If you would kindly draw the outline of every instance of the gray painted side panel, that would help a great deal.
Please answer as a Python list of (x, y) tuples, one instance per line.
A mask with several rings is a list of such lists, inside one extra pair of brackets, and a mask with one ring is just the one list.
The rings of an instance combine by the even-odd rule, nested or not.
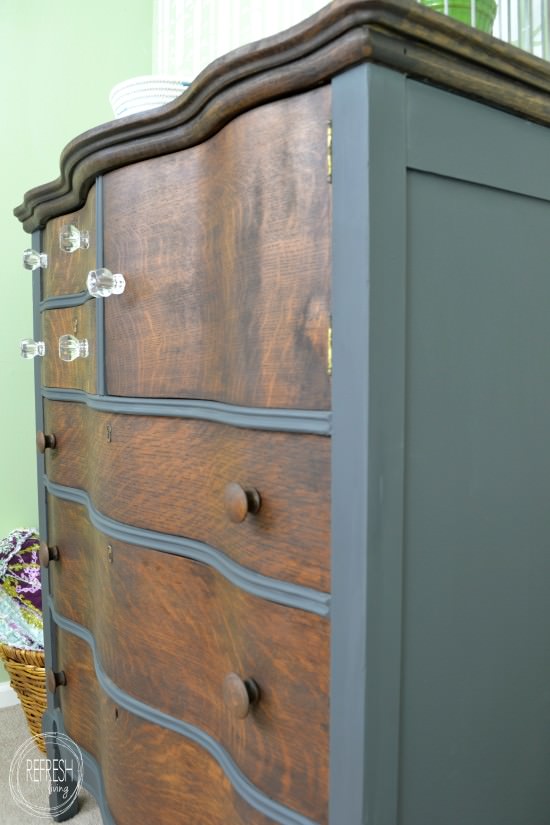
[(411, 80), (407, 84), (409, 148), (408, 163), (410, 168), (435, 172), (439, 174), (476, 182), (511, 191), (550, 200), (550, 165), (548, 161), (550, 150), (550, 131), (544, 127), (436, 88)]
[(550, 518), (546, 494), (550, 486), (550, 376), (549, 271), (550, 185), (547, 131), (484, 106), (400, 77), (379, 67), (365, 65), (342, 75), (333, 81), (333, 251), (333, 535), (331, 766), (330, 825), (420, 825), (443, 822), (447, 825), (543, 825), (548, 819), (550, 792), (546, 777), (550, 744), (550, 659)]
[[(432, 175), (411, 172), (409, 180), (407, 457), (402, 730), (401, 825), (443, 822), (447, 825), (547, 825), (550, 808), (548, 773), (550, 746), (550, 509), (547, 502), (550, 485), (550, 274), (550, 203)], [(534, 168), (540, 169), (547, 160), (540, 154), (531, 157)], [(495, 118), (495, 141), (503, 136), (503, 125)]]

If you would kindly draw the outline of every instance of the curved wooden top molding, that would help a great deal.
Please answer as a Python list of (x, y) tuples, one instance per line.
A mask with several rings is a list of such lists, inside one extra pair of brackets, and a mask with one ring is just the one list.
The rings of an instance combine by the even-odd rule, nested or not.
[(48, 219), (80, 207), (97, 175), (130, 163), (188, 148), (212, 136), (234, 117), (258, 105), (329, 82), (333, 75), (366, 60), (378, 63), (519, 114), (539, 123), (550, 124), (550, 63), (417, 4), (414, 0), (335, 0), (308, 19), (286, 31), (238, 49), (210, 64), (179, 99), (158, 109), (102, 124), (73, 140), (61, 154), (59, 179), (29, 191), (14, 212), (29, 233), (43, 225)]

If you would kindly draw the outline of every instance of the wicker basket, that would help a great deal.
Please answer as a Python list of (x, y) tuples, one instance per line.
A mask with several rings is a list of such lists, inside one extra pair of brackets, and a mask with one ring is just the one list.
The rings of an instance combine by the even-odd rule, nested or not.
[(29, 728), (33, 736), (40, 736), (36, 741), (40, 751), (46, 751), (42, 737), (42, 718), (47, 705), (46, 683), (44, 657), (44, 651), (29, 651), (0, 643), (0, 657), (10, 677), (11, 686), (15, 691), (23, 708)]

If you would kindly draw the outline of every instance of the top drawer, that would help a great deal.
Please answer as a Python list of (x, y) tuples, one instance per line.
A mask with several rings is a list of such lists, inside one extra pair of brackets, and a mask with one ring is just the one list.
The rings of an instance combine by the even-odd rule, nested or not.
[[(86, 203), (82, 209), (50, 220), (46, 226), (43, 236), (43, 250), (48, 256), (48, 267), (43, 271), (42, 290), (42, 299), (86, 291), (86, 279), (89, 271), (96, 268), (96, 194), (94, 185), (89, 193)], [(61, 249), (59, 238), (62, 228), (69, 225), (73, 225), (79, 230), (87, 231), (89, 235), (89, 248), (80, 248), (73, 252), (68, 252)]]
[(207, 399), (252, 406), (315, 409), (330, 408), (330, 380), (327, 367), (330, 318), (330, 252), (331, 188), (327, 178), (327, 124), (330, 117), (330, 87), (261, 106), (238, 117), (207, 142), (183, 151), (128, 166), (107, 174), (104, 179), (104, 266), (127, 277), (126, 292), (105, 301), (107, 390), (110, 395)]

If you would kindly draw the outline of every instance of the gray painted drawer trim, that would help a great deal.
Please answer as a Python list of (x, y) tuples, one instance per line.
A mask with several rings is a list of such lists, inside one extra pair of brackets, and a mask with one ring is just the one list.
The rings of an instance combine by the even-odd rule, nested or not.
[(79, 293), (69, 294), (47, 298), (40, 302), (39, 306), (40, 312), (50, 310), (66, 308), (78, 306), (85, 304), (88, 300), (92, 300), (92, 296), (88, 292), (84, 291)]
[(44, 476), (44, 484), (49, 493), (60, 499), (80, 504), (86, 507), (90, 521), (96, 529), (120, 541), (153, 550), (180, 556), (205, 564), (214, 569), (234, 585), (254, 596), (286, 606), (307, 611), (322, 617), (328, 617), (330, 610), (330, 595), (313, 589), (265, 576), (238, 564), (220, 551), (204, 543), (186, 538), (130, 526), (105, 516), (96, 509), (86, 491), (57, 484)]
[(186, 399), (157, 399), (99, 395), (92, 395), (76, 389), (62, 389), (43, 387), (42, 396), (48, 400), (84, 403), (91, 408), (96, 410), (121, 414), (160, 416), (205, 420), (244, 428), (321, 435), (330, 435), (332, 417), (330, 412), (311, 410), (277, 409), (244, 407), (213, 401)]
[(218, 763), (239, 795), (255, 809), (282, 825), (315, 825), (314, 821), (269, 798), (247, 779), (224, 748), (213, 738), (195, 726), (175, 718), (131, 696), (121, 689), (107, 676), (100, 662), (94, 637), (89, 630), (64, 617), (55, 610), (50, 596), (48, 606), (52, 619), (58, 627), (78, 637), (87, 643), (92, 652), (97, 679), (103, 691), (116, 703), (134, 715), (147, 721), (175, 732), (194, 742), (208, 752)]

